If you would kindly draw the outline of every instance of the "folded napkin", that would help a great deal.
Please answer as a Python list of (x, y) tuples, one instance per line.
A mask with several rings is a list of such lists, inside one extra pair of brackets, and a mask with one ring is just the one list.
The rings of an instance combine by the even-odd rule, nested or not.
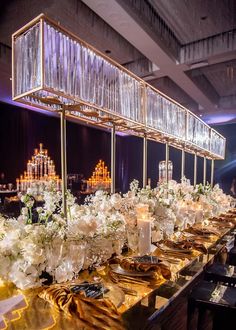
[(115, 306), (107, 299), (98, 299), (88, 298), (83, 295), (83, 293), (73, 294), (67, 286), (63, 285), (53, 285), (44, 289), (39, 293), (39, 297), (50, 303), (60, 311), (63, 311), (69, 317), (77, 317), (81, 324), (81, 329), (92, 330), (108, 330), (112, 329), (117, 330), (125, 330), (120, 316)]

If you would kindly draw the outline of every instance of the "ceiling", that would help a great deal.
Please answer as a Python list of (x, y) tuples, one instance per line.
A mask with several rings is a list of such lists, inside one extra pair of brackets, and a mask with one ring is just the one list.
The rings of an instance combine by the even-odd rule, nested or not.
[(219, 34), (236, 28), (236, 0), (147, 0), (164, 20), (173, 32), (180, 42), (181, 44), (185, 44)]
[(1, 0), (0, 8), (0, 101), (11, 102), (11, 34), (42, 12), (51, 17), (92, 45), (132, 71), (209, 122), (214, 123), (236, 122), (236, 0), (86, 0), (7, 0)]

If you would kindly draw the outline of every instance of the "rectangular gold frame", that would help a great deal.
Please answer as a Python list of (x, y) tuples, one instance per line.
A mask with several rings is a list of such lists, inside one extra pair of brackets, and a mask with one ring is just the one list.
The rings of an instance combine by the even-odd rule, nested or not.
[[(72, 117), (80, 122), (85, 122), (99, 127), (111, 129), (114, 122), (118, 131), (124, 131), (128, 133), (143, 137), (145, 135), (149, 139), (163, 143), (167, 143), (172, 146), (179, 149), (183, 149), (188, 152), (212, 159), (224, 159), (225, 154), (221, 155), (215, 153), (211, 149), (212, 131), (220, 138), (224, 140), (225, 146), (225, 138), (205, 123), (193, 113), (140, 78), (84, 41), (54, 21), (43, 14), (41, 14), (12, 35), (12, 86), (13, 100), (34, 106), (44, 109), (53, 111), (48, 104), (37, 105), (23, 98), (33, 96), (35, 92), (41, 91), (45, 91), (57, 96), (66, 98), (75, 104), (66, 107), (66, 117)], [(141, 103), (143, 104), (142, 110), (142, 115), (144, 119), (143, 123), (135, 121), (131, 119), (91, 103), (62, 93), (51, 88), (46, 87), (45, 84), (44, 42), (44, 21), (82, 45), (91, 50), (111, 64), (121, 70), (140, 83), (143, 90)], [(40, 22), (40, 41), (41, 61), (40, 65), (41, 83), (39, 87), (30, 90), (19, 95), (15, 95), (15, 83), (16, 79), (15, 74), (15, 40), (33, 26)], [(169, 101), (177, 106), (185, 112), (186, 122), (185, 129), (185, 133), (182, 139), (166, 132), (161, 131), (155, 128), (147, 125), (147, 110), (146, 91), (149, 88)], [(203, 148), (195, 143), (188, 140), (188, 132), (187, 121), (188, 116), (192, 116), (205, 125), (209, 130), (209, 134), (208, 149)], [(78, 117), (77, 115), (73, 114), (82, 104), (99, 113), (98, 120), (93, 119), (82, 115)], [(102, 121), (98, 121), (104, 116), (109, 116), (111, 122)]]

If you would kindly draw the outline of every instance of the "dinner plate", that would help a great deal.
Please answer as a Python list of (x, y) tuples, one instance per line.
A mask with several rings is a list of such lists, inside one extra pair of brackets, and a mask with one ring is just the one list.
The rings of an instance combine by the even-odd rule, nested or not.
[(153, 272), (143, 272), (133, 271), (129, 271), (124, 269), (118, 264), (111, 264), (110, 266), (112, 271), (117, 274), (118, 274), (126, 276), (143, 277), (149, 277), (153, 275)]
[(161, 248), (164, 252), (165, 254), (165, 252), (170, 253), (176, 253), (187, 254), (191, 254), (191, 251), (186, 249), (180, 248), (171, 248), (167, 246), (163, 245), (165, 246), (161, 246)]

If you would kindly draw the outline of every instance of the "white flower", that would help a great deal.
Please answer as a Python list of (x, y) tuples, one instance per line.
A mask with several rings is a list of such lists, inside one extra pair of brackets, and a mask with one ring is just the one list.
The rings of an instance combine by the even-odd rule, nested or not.
[(159, 230), (152, 230), (151, 235), (152, 239), (152, 243), (153, 241), (154, 243), (159, 241), (163, 239), (163, 233)]
[(73, 279), (74, 275), (72, 263), (71, 264), (70, 260), (64, 260), (66, 261), (62, 261), (62, 263), (56, 268), (55, 273), (55, 279), (57, 283), (60, 283), (68, 281)]
[(41, 264), (45, 262), (46, 257), (44, 254), (44, 250), (41, 246), (40, 248), (36, 243), (31, 242), (23, 241), (21, 245), (22, 249), (23, 250), (22, 255), (25, 261), (26, 261), (30, 264), (32, 264), (36, 265)]
[(117, 210), (119, 210), (121, 208), (122, 204), (122, 196), (121, 198), (120, 194), (116, 193), (116, 194), (111, 195), (110, 200), (112, 206)]

